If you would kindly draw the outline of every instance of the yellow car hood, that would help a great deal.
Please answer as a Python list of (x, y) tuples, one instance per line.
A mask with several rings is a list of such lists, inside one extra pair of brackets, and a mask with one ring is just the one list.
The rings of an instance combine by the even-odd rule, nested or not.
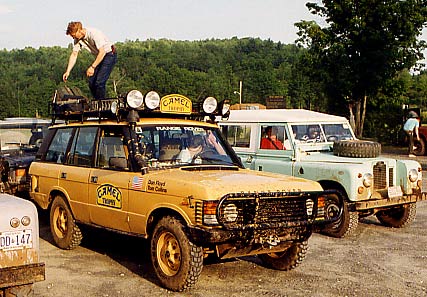
[(230, 193), (276, 192), (277, 191), (291, 192), (310, 191), (323, 191), (319, 183), (305, 179), (265, 172), (254, 171), (247, 169), (226, 168), (216, 167), (211, 169), (207, 167), (187, 167), (185, 168), (164, 170), (150, 173), (143, 175), (142, 190), (147, 192), (160, 193), (176, 196), (185, 197), (191, 196), (196, 199), (219, 199), (223, 196)]

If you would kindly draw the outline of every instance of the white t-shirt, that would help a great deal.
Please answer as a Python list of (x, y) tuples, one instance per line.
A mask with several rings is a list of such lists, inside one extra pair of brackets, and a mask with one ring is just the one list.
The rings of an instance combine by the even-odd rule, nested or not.
[(98, 55), (99, 49), (103, 47), (106, 53), (111, 52), (111, 46), (113, 45), (103, 33), (97, 29), (93, 28), (86, 28), (86, 34), (84, 38), (80, 40), (74, 39), (74, 44), (73, 51), (80, 51), (83, 47), (89, 51), (94, 55)]

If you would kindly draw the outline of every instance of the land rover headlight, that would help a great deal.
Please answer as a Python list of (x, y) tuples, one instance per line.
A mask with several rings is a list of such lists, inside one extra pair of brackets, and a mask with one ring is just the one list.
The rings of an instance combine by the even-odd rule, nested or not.
[(160, 97), (158, 93), (154, 91), (149, 91), (145, 96), (145, 104), (148, 108), (152, 110), (157, 108), (159, 106), (160, 102)]
[(216, 99), (213, 97), (208, 97), (204, 100), (203, 105), (203, 111), (208, 114), (209, 114), (213, 113), (216, 109), (218, 104)]
[(137, 90), (132, 90), (127, 94), (126, 99), (127, 104), (132, 108), (136, 109), (141, 107), (143, 104), (143, 98), (144, 98), (141, 92)]
[(228, 204), (222, 208), (221, 214), (225, 221), (230, 223), (236, 221), (238, 216), (238, 210), (236, 205), (231, 203), (232, 204)]
[(363, 185), (367, 188), (371, 187), (373, 184), (373, 175), (370, 173), (366, 173), (365, 175), (364, 173), (363, 180)]
[(418, 179), (418, 171), (415, 169), (411, 169), (408, 174), (409, 178), (410, 181), (413, 182), (417, 181)]

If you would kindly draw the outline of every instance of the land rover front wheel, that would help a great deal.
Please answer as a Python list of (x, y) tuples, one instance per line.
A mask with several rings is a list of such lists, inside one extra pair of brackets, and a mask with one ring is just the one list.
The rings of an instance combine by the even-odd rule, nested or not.
[(183, 291), (194, 285), (198, 279), (202, 270), (203, 264), (203, 252), (202, 248), (197, 246), (190, 241), (184, 230), (183, 225), (177, 218), (167, 216), (161, 219), (155, 227), (151, 240), (151, 258), (154, 270), (161, 284), (166, 288), (173, 291)]
[(384, 226), (398, 228), (402, 228), (413, 222), (416, 216), (416, 203), (411, 203), (409, 204), (403, 205), (389, 209), (380, 211), (375, 215), (378, 219)]
[(264, 265), (266, 267), (278, 270), (287, 271), (296, 268), (304, 259), (306, 255), (308, 248), (308, 241), (293, 243), (288, 249), (284, 250), (286, 251), (263, 254), (258, 255), (258, 256)]
[(78, 246), (81, 242), (82, 238), (82, 234), (79, 227), (77, 225), (68, 204), (62, 196), (56, 196), (51, 206), (50, 213), (50, 226), (52, 235), (55, 242), (58, 247), (69, 250), (74, 248)]
[(332, 237), (341, 238), (345, 237), (351, 234), (357, 229), (359, 220), (359, 216), (357, 212), (349, 211), (348, 206), (346, 202), (344, 202), (343, 207), (343, 211), (340, 219), (333, 223), (327, 225), (320, 231), (324, 234)]

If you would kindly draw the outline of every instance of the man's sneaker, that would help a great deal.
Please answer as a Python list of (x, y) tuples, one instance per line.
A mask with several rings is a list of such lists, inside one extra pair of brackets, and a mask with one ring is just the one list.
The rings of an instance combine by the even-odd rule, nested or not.
[(413, 146), (413, 150), (416, 150), (418, 148), (415, 146)]
[(417, 157), (413, 154), (409, 154), (409, 157), (413, 158)]

